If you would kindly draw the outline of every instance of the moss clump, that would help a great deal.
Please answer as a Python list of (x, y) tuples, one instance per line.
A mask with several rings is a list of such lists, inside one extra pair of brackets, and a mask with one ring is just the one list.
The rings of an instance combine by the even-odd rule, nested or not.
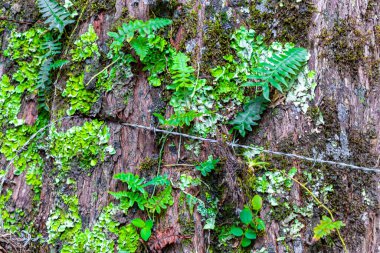
[[(186, 5), (179, 7), (173, 12), (172, 19), (173, 20), (172, 29), (170, 32), (169, 37), (172, 38), (172, 43), (178, 43), (178, 45), (173, 45), (183, 52), (185, 49), (185, 42), (197, 36), (198, 13), (193, 7), (192, 3), (187, 3)], [(195, 49), (194, 52), (200, 49)]]
[(291, 42), (306, 46), (308, 40), (307, 37), (308, 29), (304, 29), (312, 26), (312, 16), (315, 11), (315, 8), (311, 1), (307, 1), (297, 2), (293, 0), (273, 0), (269, 1), (253, 0), (250, 8), (251, 18), (249, 22), (251, 28), (264, 35), (265, 39), (271, 41), (276, 40), (282, 42)]
[(91, 16), (96, 15), (101, 12), (105, 11), (109, 11), (115, 8), (116, 0), (74, 0), (76, 1), (72, 1), (74, 9), (77, 10), (78, 13), (82, 12), (82, 9), (85, 8), (84, 10), (83, 19), (86, 19)]
[(158, 163), (157, 159), (151, 158), (152, 157), (147, 157), (140, 163), (139, 168), (141, 170), (153, 170), (151, 169), (155, 167), (159, 164)]
[(156, 17), (156, 16), (168, 18), (172, 18), (175, 11), (180, 5), (180, 3), (176, 0), (155, 0), (153, 4), (149, 6), (149, 16), (152, 17)]
[(319, 37), (321, 40), (321, 45), (325, 48), (326, 56), (334, 61), (341, 69), (349, 72), (356, 76), (359, 65), (366, 60), (364, 54), (364, 48), (368, 40), (368, 34), (364, 33), (360, 28), (358, 23), (354, 20), (350, 19), (338, 19), (335, 23), (333, 28), (329, 31), (325, 28), (321, 33)]
[(232, 32), (232, 27), (227, 23), (222, 23), (222, 16), (218, 16), (215, 21), (206, 21), (206, 31), (204, 37), (204, 45), (205, 49), (202, 55), (202, 62), (201, 69), (209, 71), (212, 68), (219, 65), (224, 65), (225, 61), (222, 56), (227, 55), (233, 53), (230, 44), (230, 35)]

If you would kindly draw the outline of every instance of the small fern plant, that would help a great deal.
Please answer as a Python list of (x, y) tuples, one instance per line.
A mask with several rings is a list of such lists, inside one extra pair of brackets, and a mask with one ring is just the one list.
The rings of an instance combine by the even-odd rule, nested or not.
[(248, 78), (255, 80), (257, 82), (247, 82), (242, 86), (257, 86), (262, 87), (264, 97), (269, 101), (270, 87), (269, 85), (271, 85), (276, 89), (281, 92), (283, 92), (283, 88), (288, 89), (294, 81), (294, 80), (302, 70), (306, 63), (308, 59), (308, 51), (304, 48), (290, 48), (279, 53), (273, 53), (273, 55), (266, 60), (259, 63), (257, 67), (253, 69), (253, 75), (249, 75)]
[(263, 96), (258, 96), (244, 105), (243, 107), (243, 111), (238, 113), (236, 117), (236, 118), (228, 123), (235, 126), (232, 129), (238, 130), (241, 136), (245, 137), (247, 131), (252, 131), (252, 126), (256, 126), (260, 120), (262, 114), (265, 110), (267, 108), (268, 102)]
[[(148, 181), (143, 178), (141, 178), (137, 175), (130, 173), (119, 173), (114, 176), (114, 178), (119, 180), (122, 182), (127, 184), (128, 191), (110, 192), (110, 194), (120, 201), (120, 205), (122, 209), (126, 211), (132, 207), (136, 204), (140, 210), (146, 210), (150, 213), (156, 213), (160, 214), (162, 210), (166, 209), (174, 203), (172, 195), (172, 188), (169, 179), (165, 176), (157, 176), (152, 179)], [(163, 190), (149, 197), (149, 188), (159, 187), (159, 186), (163, 187)]]
[(137, 20), (131, 21), (127, 24), (128, 23), (124, 23), (116, 32), (109, 32), (108, 35), (114, 40), (110, 46), (114, 55), (119, 55), (123, 46), (125, 46), (126, 42), (130, 44), (135, 51), (138, 56), (143, 59), (147, 54), (149, 50), (148, 37), (154, 35), (154, 32), (162, 28), (171, 24), (172, 22), (171, 20), (162, 18), (155, 18), (147, 21)]
[(74, 22), (75, 21), (70, 18), (71, 14), (71, 13), (67, 11), (67, 10), (54, 0), (38, 0), (37, 3), (41, 13), (44, 18), (46, 18), (45, 23), (49, 25), (49, 30), (58, 29), (59, 33), (62, 34), (65, 27), (66, 26)]

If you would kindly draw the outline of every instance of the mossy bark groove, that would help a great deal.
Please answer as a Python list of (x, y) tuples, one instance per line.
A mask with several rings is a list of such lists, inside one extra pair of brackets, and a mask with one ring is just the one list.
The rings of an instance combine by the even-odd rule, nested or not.
[[(118, 0), (110, 1), (73, 1), (75, 6), (82, 7), (89, 2), (89, 7), (79, 25), (78, 33), (82, 33), (92, 23), (99, 38), (100, 48), (105, 47), (108, 39), (107, 32), (116, 25), (132, 18), (147, 20), (154, 15), (172, 18), (174, 22), (172, 45), (193, 55), (195, 68), (207, 70), (216, 65), (222, 56), (230, 52), (228, 40), (232, 31), (241, 25), (250, 26), (271, 39), (289, 41), (307, 47), (311, 55), (309, 67), (317, 72), (317, 86), (315, 102), (306, 116), (292, 106), (280, 105), (265, 115), (259, 127), (245, 139), (246, 143), (262, 144), (272, 149), (310, 156), (318, 156), (366, 166), (379, 166), (380, 155), (380, 16), (380, 4), (373, 0), (351, 1), (305, 0), (298, 4), (291, 0), (281, 1), (234, 0), (220, 1), (187, 0), (173, 1)], [(224, 157), (225, 170), (232, 181), (243, 183), (247, 175), (230, 149), (204, 143), (199, 158), (185, 151), (182, 139), (169, 137), (167, 141), (159, 144), (154, 133), (122, 126), (116, 122), (128, 122), (149, 126), (155, 123), (151, 111), (163, 110), (165, 92), (148, 84), (147, 75), (137, 66), (133, 77), (99, 99), (94, 118), (106, 121), (111, 130), (111, 141), (117, 153), (90, 172), (77, 170), (71, 171), (76, 179), (76, 189), (55, 187), (51, 160), (45, 164), (40, 204), (36, 209), (32, 201), (33, 193), (25, 181), (25, 175), (14, 176), (12, 170), (5, 189), (13, 189), (11, 209), (19, 208), (25, 210), (27, 222), (34, 222), (39, 233), (46, 236), (46, 224), (50, 211), (54, 208), (58, 194), (70, 192), (78, 197), (83, 226), (88, 227), (94, 224), (104, 206), (114, 200), (107, 192), (121, 190), (125, 187), (112, 178), (115, 173), (125, 172), (157, 174), (157, 160), (163, 147), (162, 164), (175, 164), (179, 161), (193, 161), (206, 160), (209, 153)], [(380, 250), (379, 175), (295, 161), (272, 157), (272, 162), (277, 166), (296, 166), (300, 171), (312, 167), (323, 171), (323, 184), (334, 184), (335, 190), (329, 199), (335, 214), (346, 224), (342, 232), (350, 252), (361, 252), (376, 253)], [(189, 236), (166, 248), (164, 252), (237, 252), (235, 245), (223, 249), (205, 230), (199, 213), (188, 210), (179, 190), (174, 192), (175, 203), (159, 221), (156, 228), (162, 231), (170, 227), (177, 234)], [(255, 248), (265, 247), (272, 252), (342, 252), (337, 237), (330, 238), (331, 246), (326, 240), (311, 244), (312, 229), (318, 222), (322, 212), (316, 208), (314, 216), (304, 221), (308, 225), (302, 231), (301, 239), (279, 242), (280, 220), (285, 214), (276, 217), (268, 224), (266, 234), (256, 241)], [(15, 1), (0, 7), (3, 13), (13, 13), (15, 19), (37, 19), (37, 11), (32, 0), (24, 1)], [(241, 190), (231, 193), (224, 177), (212, 179), (214, 184), (226, 190), (222, 197), (236, 200), (222, 208), (227, 218), (245, 203)], [(24, 98), (20, 116), (32, 124), (36, 117), (36, 98)], [(186, 167), (169, 168), (161, 166), (160, 171), (177, 180)], [(294, 186), (291, 193), (291, 203), (302, 204), (305, 197), (300, 187)], [(317, 127), (313, 121), (313, 108), (320, 108), (326, 124)], [(84, 117), (62, 121), (62, 130), (85, 122), (88, 118)], [(0, 54), (0, 76), (12, 67)], [(32, 248), (30, 252), (49, 252), (60, 247), (44, 245), (38, 248)], [(6, 41), (10, 34), (5, 31), (0, 35), (2, 49), (6, 48)], [(199, 195), (211, 190), (201, 187), (195, 187), (192, 192)], [(59, 109), (64, 106), (65, 101), (57, 98), (54, 107)], [(363, 189), (371, 204), (363, 203)], [(198, 176), (199, 172), (192, 170), (189, 175)], [(6, 164), (5, 158), (1, 156), (0, 165)], [(26, 8), (10, 8), (18, 4)], [(166, 109), (166, 116), (170, 115), (172, 110)], [(22, 25), (19, 29), (26, 29), (29, 25)], [(62, 85), (65, 80), (61, 80), (58, 85)], [(59, 115), (57, 110), (52, 117)], [(264, 209), (263, 216), (269, 211)]]

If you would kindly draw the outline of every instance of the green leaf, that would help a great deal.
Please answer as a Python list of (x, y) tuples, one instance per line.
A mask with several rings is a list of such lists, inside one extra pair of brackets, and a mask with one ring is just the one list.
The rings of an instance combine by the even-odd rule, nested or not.
[(237, 227), (232, 227), (230, 233), (235, 236), (239, 237), (243, 235), (243, 230), (241, 228)]
[(62, 32), (63, 34), (64, 27), (69, 24), (74, 23), (74, 20), (70, 19), (70, 15), (71, 15), (66, 9), (59, 5), (56, 1), (52, 0), (38, 0), (37, 3), (43, 18), (46, 18), (45, 23), (50, 25), (49, 26), (50, 31), (51, 30), (55, 28), (57, 28), (61, 34)]
[(265, 230), (265, 223), (262, 219), (257, 217), (255, 221), (257, 230), (261, 231)]
[(151, 235), (151, 229), (146, 227), (142, 229), (141, 230), (140, 234), (141, 236), (144, 241), (148, 241)]
[(252, 198), (251, 202), (253, 210), (259, 211), (262, 207), (262, 200), (261, 196), (257, 195), (256, 195)]
[(220, 160), (218, 159), (213, 159), (213, 157), (211, 154), (208, 158), (208, 160), (202, 163), (198, 166), (196, 166), (196, 169), (200, 171), (203, 176), (207, 176), (212, 170), (214, 170), (217, 164)]
[(135, 218), (137, 219), (134, 219), (130, 222), (135, 226), (140, 228), (144, 228), (146, 226), (145, 222), (141, 219), (139, 218)]
[(344, 223), (341, 221), (332, 221), (331, 218), (327, 217), (328, 216), (323, 216), (320, 222), (314, 229), (314, 238), (317, 240), (332, 233), (334, 230), (339, 229), (344, 226)]
[(140, 58), (140, 60), (144, 60), (149, 51), (149, 49), (148, 38), (140, 36), (135, 39), (133, 39), (130, 43), (132, 47)]
[[(263, 86), (263, 91), (264, 97), (269, 100), (269, 84), (281, 92), (283, 91), (282, 86), (289, 88), (293, 77), (298, 75), (302, 70), (306, 63), (308, 59), (308, 51), (304, 48), (290, 48), (280, 53), (275, 53), (269, 58), (265, 62), (260, 62), (258, 66), (252, 71), (256, 74), (248, 77), (255, 79), (259, 82), (258, 86)], [(253, 86), (254, 84), (249, 83), (249, 86)]]
[(252, 229), (248, 229), (245, 233), (245, 237), (249, 239), (256, 239), (257, 235)]
[(245, 208), (241, 211), (240, 216), (240, 220), (245, 224), (250, 224), (248, 223), (252, 222), (253, 216), (251, 209)]
[(243, 106), (243, 112), (238, 113), (235, 119), (229, 122), (229, 124), (236, 125), (232, 128), (238, 130), (240, 134), (244, 137), (245, 137), (246, 133), (246, 131), (252, 131), (252, 126), (258, 125), (258, 122), (261, 118), (261, 114), (263, 113), (267, 106), (267, 101), (263, 96), (259, 96), (247, 103)]
[(244, 237), (241, 242), (241, 246), (243, 247), (247, 247), (251, 245), (252, 241), (249, 239), (245, 237)]
[(145, 226), (150, 229), (152, 229), (153, 225), (153, 221), (152, 220), (148, 220), (145, 222)]
[(294, 168), (293, 166), (293, 168), (289, 170), (288, 175), (290, 177), (294, 177), (292, 176), (296, 175), (297, 171), (297, 168)]

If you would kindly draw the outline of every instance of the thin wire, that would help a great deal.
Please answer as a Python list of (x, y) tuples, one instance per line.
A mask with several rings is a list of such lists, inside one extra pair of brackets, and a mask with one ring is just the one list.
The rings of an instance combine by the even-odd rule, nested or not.
[[(355, 170), (359, 170), (363, 171), (370, 172), (380, 173), (380, 168), (358, 166), (341, 162), (326, 160), (308, 157), (300, 155), (287, 153), (259, 148), (245, 145), (238, 144), (230, 142), (226, 142), (227, 145), (231, 147), (241, 148), (254, 150), (269, 154), (283, 156), (295, 159), (304, 160), (316, 163), (321, 163), (340, 166), (349, 168)], [(204, 138), (202, 137), (194, 136), (187, 134), (160, 129), (136, 124), (126, 123), (121, 123), (121, 125), (137, 128), (148, 130), (148, 131), (159, 132), (172, 135), (185, 137), (186, 138), (207, 142), (214, 143), (218, 143), (219, 141), (215, 139)]]

